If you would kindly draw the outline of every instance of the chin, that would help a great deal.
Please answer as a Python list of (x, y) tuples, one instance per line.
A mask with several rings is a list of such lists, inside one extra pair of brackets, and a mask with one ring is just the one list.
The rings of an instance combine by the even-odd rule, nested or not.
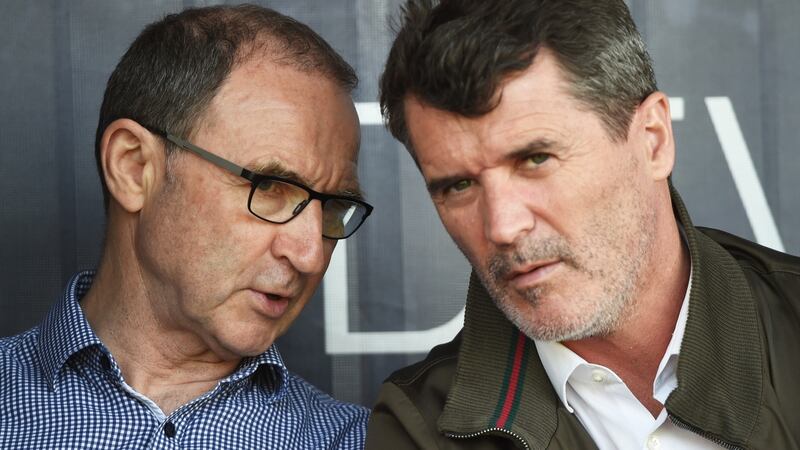
[(550, 321), (544, 320), (540, 321), (522, 320), (511, 320), (524, 334), (530, 338), (541, 341), (557, 342), (579, 340), (593, 335), (590, 331), (586, 330), (583, 324), (565, 323), (558, 323), (555, 321)]
[(258, 334), (249, 334), (245, 335), (239, 334), (233, 336), (221, 337), (217, 341), (221, 351), (230, 357), (225, 359), (232, 359), (257, 356), (263, 353), (274, 343), (275, 337), (270, 333), (262, 333)]
[(530, 338), (541, 341), (557, 341), (572, 340), (577, 338), (586, 337), (588, 325), (587, 311), (573, 308), (565, 307), (564, 300), (550, 295), (541, 295), (534, 299), (517, 297), (513, 301), (506, 300), (498, 303), (498, 307), (511, 322), (522, 332)]

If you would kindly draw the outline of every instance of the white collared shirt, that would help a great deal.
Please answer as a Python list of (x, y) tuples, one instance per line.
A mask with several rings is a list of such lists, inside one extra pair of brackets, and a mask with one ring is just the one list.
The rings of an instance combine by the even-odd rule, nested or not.
[[(626, 450), (630, 449), (663, 450), (721, 449), (718, 445), (690, 431), (679, 428), (669, 420), (666, 409), (662, 409), (658, 417), (654, 418), (632, 393), (619, 376), (604, 366), (589, 363), (559, 342), (534, 341), (539, 355), (550, 380), (561, 401), (571, 413), (576, 415), (601, 450)], [(679, 351), (685, 330), (691, 286), (691, 276), (672, 337), (660, 363), (653, 386), (653, 397), (664, 404), (668, 396), (677, 386), (676, 371)]]

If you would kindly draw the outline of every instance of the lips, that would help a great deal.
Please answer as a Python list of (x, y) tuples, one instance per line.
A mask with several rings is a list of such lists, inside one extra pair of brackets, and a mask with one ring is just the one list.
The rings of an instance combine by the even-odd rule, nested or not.
[(522, 289), (531, 287), (543, 281), (552, 273), (557, 270), (562, 264), (562, 260), (554, 259), (556, 260), (542, 261), (529, 264), (523, 267), (512, 270), (510, 274), (506, 277), (506, 281), (514, 287), (518, 289)]
[(283, 316), (288, 308), (292, 296), (284, 293), (266, 292), (254, 290), (250, 290), (258, 299), (260, 307), (260, 311), (266, 316), (273, 319), (278, 319)]

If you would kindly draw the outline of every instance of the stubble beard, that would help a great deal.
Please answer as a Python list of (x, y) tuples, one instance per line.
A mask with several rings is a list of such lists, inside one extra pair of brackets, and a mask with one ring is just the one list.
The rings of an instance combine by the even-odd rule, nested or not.
[[(642, 279), (645, 263), (653, 248), (653, 216), (644, 212), (634, 222), (636, 226), (626, 227), (606, 228), (607, 235), (597, 236), (582, 245), (571, 245), (562, 237), (552, 237), (536, 241), (522, 241), (510, 251), (491, 255), (485, 270), (478, 268), (477, 273), (496, 305), (515, 326), (530, 338), (543, 341), (568, 341), (611, 335), (633, 314), (636, 289)], [(572, 274), (560, 273), (555, 281), (546, 281), (525, 290), (514, 289), (505, 281), (513, 269), (534, 261), (545, 261), (558, 259)], [(631, 251), (627, 251), (618, 244), (625, 242), (623, 233), (639, 233)], [(597, 289), (571, 290), (570, 279), (597, 286)], [(612, 258), (599, 260), (596, 255), (614, 253)], [(564, 305), (555, 305), (551, 302), (564, 302)]]

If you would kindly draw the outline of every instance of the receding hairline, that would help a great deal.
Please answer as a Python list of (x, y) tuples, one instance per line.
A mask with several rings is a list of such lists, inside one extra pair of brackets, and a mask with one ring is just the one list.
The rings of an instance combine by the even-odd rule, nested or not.
[(309, 46), (302, 54), (292, 47), (287, 38), (269, 30), (260, 30), (253, 39), (241, 45), (235, 53), (232, 66), (226, 78), (235, 70), (247, 64), (257, 60), (267, 61), (278, 66), (289, 67), (307, 74), (318, 74), (332, 81), (347, 93), (351, 93), (357, 87), (357, 79), (345, 81), (338, 77), (331, 61), (325, 61), (324, 53), (320, 49)]
[[(286, 43), (284, 38), (267, 30), (262, 30), (250, 41), (245, 43), (238, 48), (234, 56), (230, 69), (217, 88), (210, 100), (201, 111), (196, 111), (196, 116), (190, 125), (185, 139), (191, 139), (203, 127), (213, 111), (214, 103), (234, 72), (250, 64), (262, 63), (278, 67), (291, 69), (310, 76), (316, 75), (330, 82), (339, 89), (341, 93), (352, 97), (352, 91), (356, 88), (357, 80), (353, 83), (344, 82), (337, 76), (330, 64), (318, 61), (322, 52), (316, 49), (305, 54), (300, 59), (293, 54), (290, 45)], [(312, 65), (313, 60), (318, 62)]]
[(409, 102), (414, 102), (422, 107), (436, 109), (457, 116), (473, 119), (480, 118), (490, 114), (498, 108), (503, 100), (505, 87), (516, 79), (525, 75), (544, 56), (550, 56), (560, 76), (558, 88), (562, 94), (567, 95), (586, 111), (594, 113), (590, 104), (579, 96), (572, 89), (573, 80), (571, 72), (564, 65), (556, 52), (545, 44), (541, 44), (531, 51), (529, 62), (525, 67), (507, 72), (497, 77), (495, 88), (485, 109), (477, 113), (466, 113), (453, 109), (442, 107), (421, 93), (413, 86), (408, 86), (404, 93), (403, 97), (398, 103), (401, 107), (403, 123), (407, 140), (403, 143), (416, 161), (412, 144), (407, 109)]

